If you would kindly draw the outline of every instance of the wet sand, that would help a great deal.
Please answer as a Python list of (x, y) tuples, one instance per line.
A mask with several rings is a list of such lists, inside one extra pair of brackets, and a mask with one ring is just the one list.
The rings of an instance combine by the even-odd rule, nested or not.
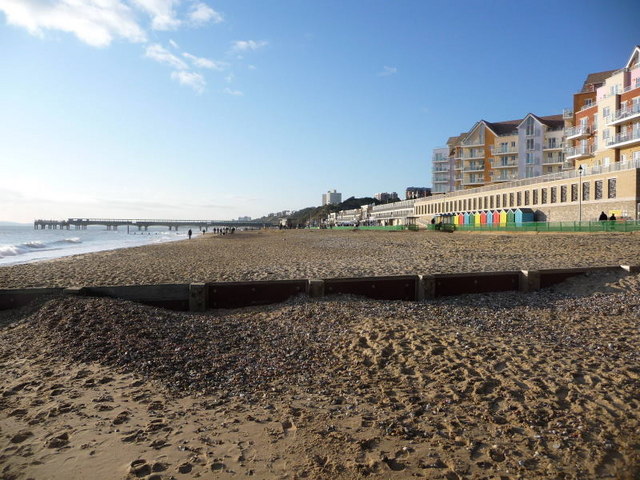
[[(297, 299), (267, 307), (212, 311), (201, 314), (171, 312), (112, 299), (72, 298), (45, 299), (19, 310), (0, 312), (0, 478), (189, 479), (193, 478), (428, 479), (635, 479), (640, 473), (640, 276), (607, 273), (572, 279), (556, 287), (531, 294), (509, 293), (463, 296), (424, 302), (384, 302), (352, 298)], [(186, 242), (84, 256), (0, 270), (4, 283), (18, 277), (35, 285), (50, 285), (51, 279), (78, 284), (126, 283), (128, 273), (145, 283), (234, 279), (413, 273), (509, 269), (638, 263), (638, 235), (480, 235), (344, 232), (275, 232), (233, 237), (206, 237)], [(550, 254), (503, 252), (502, 245), (543, 248)], [(465, 266), (448, 260), (433, 264), (454, 250), (467, 260)], [(491, 259), (489, 265), (479, 263), (478, 256)]]

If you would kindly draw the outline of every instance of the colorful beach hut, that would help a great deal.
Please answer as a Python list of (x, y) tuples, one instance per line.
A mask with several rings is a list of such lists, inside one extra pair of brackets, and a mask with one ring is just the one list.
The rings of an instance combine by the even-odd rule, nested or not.
[(459, 215), (458, 213), (458, 224), (460, 225), (464, 225), (464, 216), (461, 212)]
[(486, 225), (487, 223), (487, 212), (483, 212), (485, 211), (479, 213), (480, 219), (480, 224), (482, 225)]
[(457, 226), (458, 224), (459, 226), (459, 218), (458, 214), (454, 214), (452, 218), (452, 223)]
[(506, 226), (507, 222), (507, 211), (503, 210), (500, 212), (499, 222), (500, 226)]
[(522, 223), (533, 222), (534, 220), (534, 211), (529, 208), (515, 209), (515, 223), (520, 226)]
[(465, 212), (464, 215), (464, 225), (470, 225), (471, 223), (471, 215), (469, 212)]
[(481, 225), (480, 220), (480, 214), (479, 212), (475, 212), (473, 215), (474, 219), (473, 224), (475, 226), (479, 226)]
[(491, 226), (493, 223), (494, 216), (494, 212), (492, 211), (488, 211), (486, 217), (486, 221), (487, 225)]
[(500, 212), (501, 211), (497, 210), (493, 212), (493, 223), (497, 225), (501, 224), (500, 223)]
[(507, 211), (507, 224), (514, 224), (515, 222), (515, 211), (512, 209), (511, 209)]

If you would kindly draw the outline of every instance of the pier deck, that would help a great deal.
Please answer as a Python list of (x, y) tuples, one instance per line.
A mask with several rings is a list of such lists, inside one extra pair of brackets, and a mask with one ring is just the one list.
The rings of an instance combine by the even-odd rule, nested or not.
[(120, 226), (132, 227), (136, 227), (140, 230), (148, 230), (149, 227), (158, 226), (163, 226), (176, 231), (181, 227), (195, 227), (201, 230), (208, 231), (209, 228), (220, 227), (248, 227), (261, 228), (265, 226), (263, 222), (249, 221), (211, 220), (179, 220), (157, 219), (111, 219), (89, 218), (70, 218), (66, 220), (53, 220), (39, 219), (34, 221), (34, 229), (63, 229), (70, 230), (72, 227), (77, 230), (83, 230), (92, 225), (99, 225), (106, 226), (107, 230), (117, 230)]

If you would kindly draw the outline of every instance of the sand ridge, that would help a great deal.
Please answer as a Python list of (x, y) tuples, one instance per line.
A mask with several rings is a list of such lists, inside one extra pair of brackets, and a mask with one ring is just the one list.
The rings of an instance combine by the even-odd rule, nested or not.
[[(530, 294), (472, 295), (430, 302), (374, 302), (355, 298), (299, 299), (269, 307), (191, 314), (174, 313), (109, 299), (56, 299), (28, 311), (0, 334), (0, 361), (4, 387), (0, 393), (0, 464), (5, 478), (253, 478), (527, 478), (636, 478), (639, 462), (640, 393), (639, 276), (617, 282), (621, 292), (581, 296), (545, 291)], [(194, 383), (187, 396), (175, 396), (175, 373), (187, 374), (171, 357), (162, 357), (161, 336), (153, 340), (146, 330), (158, 325), (162, 331), (170, 321), (187, 322), (190, 316), (196, 322), (241, 324), (247, 330), (252, 321), (281, 334), (273, 345), (280, 349), (300, 343), (299, 331), (283, 328), (283, 320), (312, 323), (327, 318), (336, 333), (320, 349), (296, 352), (301, 361), (294, 373), (282, 367), (240, 388), (226, 388), (224, 383), (204, 392)], [(90, 319), (108, 316), (125, 319), (132, 314), (141, 325), (139, 343), (123, 339), (115, 322), (99, 333), (106, 348), (96, 355), (94, 342), (81, 342), (74, 349), (53, 323), (77, 318), (75, 336), (92, 335)], [(152, 369), (137, 361), (105, 362), (121, 341), (132, 354), (152, 349), (160, 360)], [(272, 354), (259, 355), (254, 342), (229, 343), (212, 335), (206, 342), (252, 351), (257, 372), (272, 365)], [(230, 362), (225, 365), (229, 386), (246, 365)], [(83, 347), (94, 362), (79, 361), (78, 353)], [(166, 341), (174, 350), (181, 343), (177, 336)], [(201, 365), (202, 375), (221, 373)], [(181, 346), (188, 349), (194, 345), (186, 336)], [(93, 317), (83, 316), (82, 311), (94, 311)]]

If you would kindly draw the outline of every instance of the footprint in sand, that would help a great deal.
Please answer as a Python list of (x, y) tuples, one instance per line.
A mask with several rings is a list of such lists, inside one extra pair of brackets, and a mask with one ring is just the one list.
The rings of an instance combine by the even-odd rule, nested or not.
[(21, 443), (34, 434), (30, 431), (24, 430), (17, 433), (13, 436), (11, 437), (10, 442), (13, 443)]

